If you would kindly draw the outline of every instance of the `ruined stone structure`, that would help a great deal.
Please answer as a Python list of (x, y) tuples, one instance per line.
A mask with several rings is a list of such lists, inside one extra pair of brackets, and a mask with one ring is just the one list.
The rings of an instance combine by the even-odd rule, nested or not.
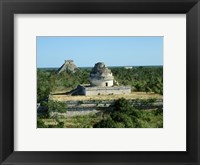
[(116, 85), (117, 84), (115, 79), (114, 78), (110, 69), (107, 68), (104, 63), (100, 62), (95, 64), (94, 68), (92, 68), (89, 79), (90, 83), (90, 85), (80, 85), (75, 89), (69, 92), (69, 94), (74, 95), (87, 95), (85, 96), (92, 95), (105, 95), (122, 94), (127, 94), (131, 93), (131, 87), (129, 86), (114, 86), (114, 81)]
[(113, 86), (113, 82), (114, 78), (110, 69), (107, 68), (104, 63), (98, 62), (100, 63), (96, 63), (90, 74), (90, 78), (89, 78), (91, 85), (92, 86), (105, 87), (109, 87)]
[(74, 73), (74, 71), (75, 73), (77, 69), (78, 69), (76, 65), (75, 65), (73, 60), (65, 60), (64, 64), (58, 69), (57, 73), (60, 73), (66, 71), (70, 71)]
[(122, 94), (130, 94), (131, 92), (131, 87), (129, 86), (120, 86), (104, 87), (86, 87), (82, 86), (82, 90), (83, 94), (87, 96), (92, 95), (107, 95)]

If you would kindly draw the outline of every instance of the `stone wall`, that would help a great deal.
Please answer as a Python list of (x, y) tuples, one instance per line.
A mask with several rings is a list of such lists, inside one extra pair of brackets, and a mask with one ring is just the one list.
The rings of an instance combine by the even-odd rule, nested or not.
[(104, 87), (108, 86), (106, 87), (112, 87), (113, 85), (113, 80), (106, 80), (102, 79), (98, 80), (100, 79), (94, 79), (94, 77), (91, 81), (90, 79), (92, 86)]
[[(59, 113), (55, 112), (51, 114), (57, 113), (59, 116), (69, 117), (70, 116), (84, 115), (93, 114), (103, 111), (101, 110), (113, 110), (113, 105), (115, 101), (116, 100), (91, 100), (77, 101), (72, 100), (68, 101), (63, 102), (66, 103), (67, 106), (66, 111), (65, 113)], [(148, 109), (161, 108), (163, 107), (163, 100), (161, 99), (159, 99), (154, 102), (155, 103), (150, 104), (138, 105), (137, 100), (129, 100), (132, 105), (137, 107), (137, 105), (143, 109), (144, 110)]]
[(115, 86), (113, 87), (83, 87), (83, 92), (86, 96), (97, 95), (110, 95), (114, 94), (112, 95), (117, 94), (130, 94), (131, 92), (131, 87), (129, 86)]

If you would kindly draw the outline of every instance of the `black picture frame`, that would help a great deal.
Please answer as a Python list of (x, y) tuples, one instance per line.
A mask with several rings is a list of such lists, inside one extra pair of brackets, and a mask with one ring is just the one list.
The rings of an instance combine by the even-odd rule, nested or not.
[[(199, 110), (200, 102), (198, 103), (200, 91), (200, 56), (200, 4), (199, 0), (0, 0), (0, 160), (1, 164), (74, 164), (102, 164), (106, 165), (119, 164), (160, 165), (196, 165), (200, 164), (200, 114)], [(57, 14), (72, 13), (93, 13), (100, 14), (105, 13), (109, 14), (112, 13), (129, 14), (133, 13), (158, 14), (186, 14), (187, 44), (187, 68), (186, 72), (187, 76), (187, 103), (186, 101), (187, 109), (187, 151), (185, 152), (132, 152), (47, 152), (20, 152), (14, 151), (14, 66), (14, 14)]]

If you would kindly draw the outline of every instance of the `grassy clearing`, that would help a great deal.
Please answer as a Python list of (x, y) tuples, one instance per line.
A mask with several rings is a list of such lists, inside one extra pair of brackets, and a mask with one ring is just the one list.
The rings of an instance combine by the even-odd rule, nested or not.
[(49, 99), (55, 100), (58, 101), (69, 101), (71, 100), (75, 101), (92, 100), (116, 100), (120, 98), (125, 97), (125, 98), (130, 100), (135, 99), (161, 99), (164, 97), (161, 95), (153, 93), (139, 92), (132, 92), (134, 93), (123, 95), (125, 94), (113, 95), (105, 95), (89, 96), (77, 96), (61, 95), (50, 95)]
[[(95, 123), (100, 121), (102, 119), (101, 115), (95, 115), (97, 114), (90, 115), (91, 114), (87, 115), (83, 115), (70, 117), (63, 118), (59, 118), (59, 121), (64, 122), (64, 128), (92, 128)], [(56, 125), (56, 121), (53, 119), (41, 119), (45, 124), (45, 125), (49, 126), (47, 125)]]

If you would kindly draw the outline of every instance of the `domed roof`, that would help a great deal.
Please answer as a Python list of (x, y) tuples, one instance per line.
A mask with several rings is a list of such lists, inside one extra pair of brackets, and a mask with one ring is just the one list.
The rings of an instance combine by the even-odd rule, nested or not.
[(110, 69), (109, 70), (103, 62), (99, 62), (95, 64), (94, 67), (90, 73), (90, 78), (97, 78), (97, 76), (100, 80), (100, 78), (103, 79), (113, 79), (112, 73)]
[(105, 64), (103, 62), (100, 62), (96, 63), (92, 70), (90, 74), (90, 76), (104, 76), (104, 77), (108, 76), (112, 76), (112, 74), (111, 70), (107, 68)]

